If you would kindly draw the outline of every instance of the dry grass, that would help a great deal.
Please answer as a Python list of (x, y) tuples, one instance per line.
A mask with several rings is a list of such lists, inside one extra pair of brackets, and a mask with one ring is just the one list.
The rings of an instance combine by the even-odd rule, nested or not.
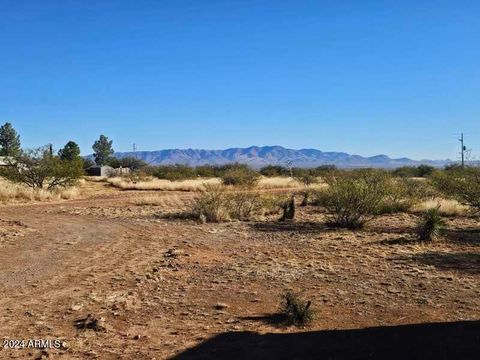
[(287, 177), (261, 177), (258, 182), (257, 187), (263, 189), (289, 188), (295, 188), (302, 187), (301, 183), (291, 178)]
[(412, 212), (417, 213), (422, 213), (430, 209), (438, 207), (440, 215), (447, 216), (462, 216), (467, 214), (469, 210), (469, 207), (461, 204), (456, 200), (442, 199), (431, 199), (423, 202), (413, 207)]
[[(150, 179), (150, 180), (134, 182), (130, 181), (127, 178), (116, 177), (112, 178), (106, 178), (96, 179), (92, 181), (106, 181), (113, 186), (125, 190), (146, 190), (181, 191), (205, 191), (205, 185), (221, 185), (221, 179), (217, 178), (207, 178), (178, 181), (173, 181), (161, 179)], [(262, 177), (259, 181), (255, 188), (264, 189), (295, 188), (304, 188), (303, 184), (293, 179), (284, 177)], [(327, 185), (320, 183), (309, 186), (313, 189), (319, 189)], [(86, 179), (92, 182), (91, 178)]]
[[(0, 178), (0, 202), (7, 203), (37, 201), (41, 202), (62, 199), (71, 199), (79, 197), (81, 193), (80, 187), (72, 187), (64, 189), (59, 189), (55, 191), (49, 191), (41, 189), (39, 190), (33, 190), (30, 188), (21, 184), (16, 184), (4, 179)], [(80, 182), (78, 186), (82, 186), (84, 182)]]
[(175, 191), (205, 191), (205, 185), (218, 185), (222, 182), (219, 178), (203, 179), (199, 179), (179, 181), (173, 181), (161, 179), (154, 179), (147, 181), (132, 182), (124, 178), (117, 177), (106, 179), (106, 181), (115, 187), (125, 190), (152, 190)]
[(82, 178), (86, 181), (95, 182), (104, 182), (108, 179), (107, 178), (106, 176), (84, 176), (84, 178)]
[[(257, 187), (261, 189), (267, 189), (288, 188), (305, 188), (304, 184), (297, 180), (289, 177), (263, 177), (258, 181)], [(317, 183), (312, 184), (307, 187), (310, 189), (315, 190), (319, 190), (329, 186), (319, 178)]]

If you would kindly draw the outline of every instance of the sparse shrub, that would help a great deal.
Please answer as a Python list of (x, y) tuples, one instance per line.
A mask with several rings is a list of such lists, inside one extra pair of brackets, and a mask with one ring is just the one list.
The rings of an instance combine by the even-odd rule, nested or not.
[(337, 167), (334, 165), (322, 165), (314, 169), (314, 175), (318, 177), (319, 176), (324, 176), (332, 173), (336, 171), (337, 171)]
[(312, 197), (312, 196), (314, 193), (312, 190), (308, 189), (306, 190), (305, 190), (300, 193), (302, 196), (303, 197), (300, 206), (304, 207), (309, 205), (309, 202)]
[(374, 170), (364, 170), (360, 171), (338, 173), (325, 178), (330, 187), (323, 195), (324, 206), (330, 215), (330, 224), (337, 226), (352, 229), (360, 228), (377, 214), (381, 205), (388, 193), (388, 185), (389, 177), (385, 172)]
[(178, 181), (190, 179), (193, 179), (197, 177), (197, 175), (194, 169), (185, 165), (178, 164), (174, 165), (166, 165), (151, 167), (147, 170), (151, 175), (158, 178), (173, 181)]
[(405, 166), (397, 168), (398, 169), (393, 170), (392, 174), (395, 176), (400, 177), (427, 177), (431, 175), (435, 170), (434, 166), (426, 165), (423, 164), (416, 167), (414, 166)]
[(271, 165), (264, 167), (260, 170), (260, 174), (267, 177), (289, 176), (290, 173), (288, 168), (282, 166), (274, 165)]
[(226, 187), (222, 185), (205, 185), (206, 189), (200, 197), (194, 201), (191, 211), (192, 217), (200, 220), (204, 219), (207, 222), (219, 222), (233, 220), (247, 221), (252, 220), (254, 216), (262, 214), (264, 205), (261, 197), (257, 192), (241, 190), (232, 192), (228, 191)]
[(222, 222), (230, 219), (227, 203), (228, 201), (226, 192), (223, 186), (217, 185), (205, 185), (206, 189), (199, 198), (197, 198), (194, 202), (191, 210), (192, 216), (198, 219), (203, 219), (207, 222)]
[(224, 185), (229, 185), (240, 186), (251, 187), (255, 186), (259, 179), (259, 174), (255, 171), (247, 166), (238, 165), (238, 166), (232, 168), (226, 171), (225, 174), (221, 177)]
[(388, 186), (386, 195), (379, 206), (377, 214), (383, 214), (403, 212), (409, 211), (412, 207), (429, 198), (433, 198), (436, 194), (429, 181), (420, 179), (421, 180), (406, 178), (389, 178), (387, 185)]
[(315, 176), (309, 173), (305, 173), (305, 174), (295, 177), (296, 180), (301, 183), (305, 186), (308, 186), (313, 184), (318, 183), (318, 178)]
[(420, 241), (430, 241), (438, 239), (445, 231), (445, 222), (441, 216), (438, 208), (431, 208), (425, 212), (417, 225), (416, 233), (417, 237)]
[(144, 182), (148, 181), (152, 179), (148, 174), (142, 171), (138, 170), (136, 171), (132, 171), (125, 176), (124, 178), (128, 181), (134, 184), (136, 184), (140, 182)]
[(230, 217), (234, 219), (242, 221), (246, 221), (251, 220), (253, 216), (261, 212), (262, 206), (262, 200), (257, 192), (241, 191), (231, 193), (227, 194), (226, 202), (225, 204)]
[(282, 296), (281, 303), (281, 312), (285, 317), (285, 321), (287, 325), (302, 326), (308, 325), (310, 323), (314, 320), (314, 313), (311, 307), (311, 301), (304, 301), (297, 295), (292, 292), (288, 292)]
[(454, 167), (447, 171), (439, 171), (432, 176), (433, 185), (441, 192), (447, 196), (456, 200), (463, 204), (472, 207), (473, 211), (480, 212), (480, 168), (469, 167), (465, 168)]
[(263, 215), (272, 215), (279, 214), (288, 198), (288, 197), (284, 195), (272, 194), (261, 194), (260, 197), (261, 204), (262, 209), (261, 210)]

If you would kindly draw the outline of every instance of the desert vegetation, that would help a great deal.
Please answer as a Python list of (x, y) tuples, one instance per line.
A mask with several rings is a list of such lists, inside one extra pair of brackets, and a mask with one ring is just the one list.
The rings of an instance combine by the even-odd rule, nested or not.
[[(96, 142), (96, 163), (132, 169), (121, 176), (89, 177), (83, 173), (92, 163), (81, 157), (78, 145), (72, 140), (57, 152), (49, 146), (36, 150), (21, 149), (19, 137), (9, 125), (2, 130), (13, 145), (4, 147), (9, 159), (0, 179), (0, 250), (4, 254), (2, 266), (28, 285), (19, 291), (6, 280), (2, 285), (5, 291), (16, 294), (11, 300), (7, 299), (3, 330), (15, 329), (32, 337), (38, 334), (48, 335), (51, 327), (68, 342), (68, 354), (82, 358), (87, 352), (86, 340), (95, 332), (95, 351), (107, 359), (111, 354), (104, 348), (108, 342), (130, 343), (127, 357), (134, 358), (141, 354), (169, 356), (220, 332), (252, 331), (290, 333), (300, 328), (315, 332), (320, 329), (377, 326), (378, 322), (395, 325), (419, 319), (424, 322), (460, 320), (475, 317), (479, 305), (476, 287), (479, 272), (478, 251), (478, 168), (451, 167), (447, 169), (407, 168), (392, 171), (377, 169), (338, 169), (330, 166), (308, 169), (271, 166), (256, 170), (240, 164), (191, 167), (183, 165), (161, 166), (148, 165), (135, 158), (114, 159), (112, 141), (102, 135)], [(26, 294), (28, 298), (20, 306), (15, 299)], [(58, 276), (42, 281), (53, 273)]]
[(311, 301), (306, 301), (300, 298), (301, 297), (293, 292), (289, 291), (282, 295), (281, 303), (280, 308), (280, 313), (285, 317), (285, 321), (286, 325), (293, 325), (301, 327), (310, 324), (314, 319), (314, 312), (311, 306), (312, 305)]

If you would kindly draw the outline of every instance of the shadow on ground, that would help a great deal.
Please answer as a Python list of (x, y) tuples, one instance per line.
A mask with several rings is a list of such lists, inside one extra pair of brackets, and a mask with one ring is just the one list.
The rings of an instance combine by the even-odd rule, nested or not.
[(453, 253), (443, 252), (437, 252), (431, 251), (423, 253), (412, 255), (406, 258), (406, 259), (414, 261), (421, 264), (434, 266), (436, 268), (440, 270), (452, 270), (467, 273), (476, 274), (480, 274), (480, 254), (472, 252), (457, 252)]
[(470, 322), (438, 323), (370, 328), (354, 330), (333, 330), (301, 333), (279, 334), (268, 334), (262, 335), (250, 332), (231, 332), (221, 334), (197, 346), (178, 355), (173, 359), (307, 359), (330, 359), (334, 360), (353, 359), (400, 359), (404, 360), (419, 359), (480, 359), (480, 320)]
[(448, 230), (445, 237), (449, 242), (469, 245), (476, 246), (480, 246), (480, 229), (454, 229), (452, 230)]
[(256, 223), (252, 223), (251, 226), (254, 230), (264, 232), (283, 232), (306, 233), (315, 233), (327, 231), (332, 231), (337, 229), (328, 226), (322, 223), (308, 222), (260, 222)]

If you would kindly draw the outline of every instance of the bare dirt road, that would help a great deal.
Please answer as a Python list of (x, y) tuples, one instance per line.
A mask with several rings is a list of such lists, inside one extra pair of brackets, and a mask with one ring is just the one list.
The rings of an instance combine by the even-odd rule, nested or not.
[[(237, 222), (218, 224), (198, 224), (192, 221), (165, 219), (157, 215), (182, 207), (192, 199), (193, 194), (170, 192), (154, 194), (166, 200), (158, 205), (137, 206), (134, 201), (148, 193), (116, 191), (95, 183), (96, 191), (85, 199), (42, 204), (0, 206), (0, 288), (3, 295), (0, 301), (2, 339), (58, 339), (63, 343), (59, 348), (35, 349), (1, 349), (0, 358), (116, 359), (221, 358), (309, 357), (321, 350), (331, 358), (350, 358), (348, 354), (363, 358), (360, 354), (381, 355), (390, 340), (410, 338), (410, 348), (423, 335), (423, 346), (450, 338), (449, 349), (461, 357), (478, 355), (480, 309), (480, 224), (473, 218), (448, 219), (449, 239), (440, 243), (421, 245), (410, 242), (415, 215), (403, 214), (381, 217), (359, 232), (326, 228), (321, 211), (309, 207), (302, 209), (296, 223), (282, 224), (274, 222)], [(280, 295), (289, 289), (296, 291), (312, 302), (316, 312), (316, 321), (307, 329), (285, 328), (275, 322)], [(443, 323), (431, 328), (396, 328), (399, 324)], [(342, 330), (389, 326), (389, 330), (354, 330), (350, 333)], [(371, 342), (380, 342), (385, 345), (370, 348)], [(402, 352), (391, 351), (392, 359)]]

